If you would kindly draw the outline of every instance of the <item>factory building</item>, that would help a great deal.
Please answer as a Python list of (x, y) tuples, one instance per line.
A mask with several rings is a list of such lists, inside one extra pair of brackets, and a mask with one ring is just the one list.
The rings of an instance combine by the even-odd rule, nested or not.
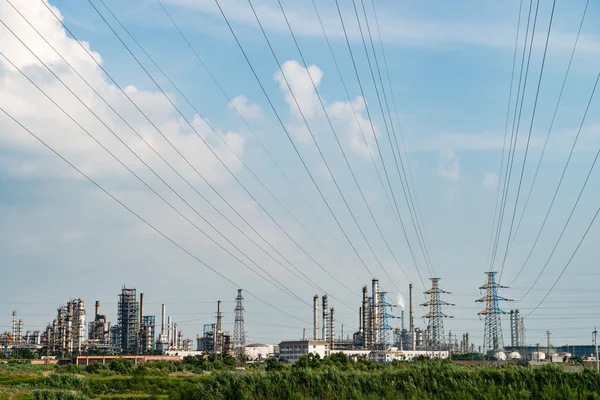
[(318, 355), (322, 358), (325, 356), (330, 354), (330, 344), (328, 341), (318, 340), (301, 340), (297, 341), (283, 341), (279, 343), (279, 358), (288, 362), (295, 362), (301, 357), (309, 354), (310, 353)]

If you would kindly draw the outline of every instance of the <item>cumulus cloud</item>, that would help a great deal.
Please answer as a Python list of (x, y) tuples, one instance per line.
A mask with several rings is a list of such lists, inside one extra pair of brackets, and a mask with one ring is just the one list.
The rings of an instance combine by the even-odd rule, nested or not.
[(438, 174), (444, 178), (451, 181), (457, 181), (460, 175), (459, 168), (459, 162), (455, 154), (454, 150), (450, 149), (444, 149), (439, 152), (438, 161), (439, 165), (438, 170)]
[(227, 107), (231, 109), (236, 109), (243, 117), (251, 119), (257, 119), (262, 117), (263, 115), (261, 107), (259, 105), (249, 102), (247, 97), (243, 95), (240, 95), (234, 98), (233, 98), (231, 102)]
[(485, 187), (497, 187), (499, 178), (497, 174), (492, 172), (485, 172), (482, 184)]
[[(296, 104), (296, 100), (301, 110), (306, 118), (314, 117), (320, 108), (319, 100), (313, 86), (313, 82), (317, 89), (320, 84), (323, 74), (322, 70), (319, 67), (312, 65), (306, 68), (294, 60), (284, 62), (280, 70), (275, 74), (274, 78), (279, 84), (280, 88), (285, 94), (285, 100), (290, 106), (290, 108), (295, 115), (300, 116), (300, 113)], [(310, 78), (306, 72), (310, 73)]]
[[(379, 129), (365, 117), (366, 103), (363, 97), (359, 96), (352, 101), (334, 101), (330, 103), (323, 99), (319, 99), (318, 94), (312, 84), (318, 89), (323, 77), (322, 69), (314, 65), (305, 68), (296, 61), (292, 60), (284, 63), (282, 67), (283, 75), (280, 71), (275, 74), (274, 79), (278, 82), (293, 115), (298, 121), (288, 125), (288, 129), (292, 132), (297, 140), (303, 143), (311, 142), (310, 133), (302, 121), (296, 102), (307, 119), (315, 135), (324, 130), (331, 130), (320, 105), (321, 100), (341, 141), (346, 136), (346, 141), (351, 151), (367, 159), (374, 155), (375, 137), (379, 135)], [(288, 82), (296, 99), (294, 100), (288, 86)], [(323, 129), (314, 129), (315, 126)]]
[[(157, 156), (134, 133), (71, 69), (7, 3), (0, 3), (0, 16), (21, 40), (95, 113), (104, 123), (95, 118), (7, 29), (0, 30), (0, 49), (7, 59), (0, 58), (0, 106), (92, 177), (113, 177), (129, 174), (81, 129), (21, 75), (20, 69), (36, 83), (76, 121), (127, 165), (136, 170), (144, 170), (144, 166), (116, 139), (107, 126), (147, 162), (157, 164), (159, 172), (168, 166), (157, 162)], [(116, 86), (111, 84), (98, 66), (73, 38), (68, 37), (60, 24), (42, 3), (21, 0), (12, 2), (31, 23), (112, 107), (149, 143), (178, 170), (191, 169), (154, 127), (132, 105)], [(153, 122), (171, 143), (185, 155), (195, 168), (212, 181), (227, 180), (227, 174), (214, 153), (231, 169), (239, 168), (240, 162), (209, 126), (197, 114), (189, 123), (179, 115), (160, 91), (141, 90), (133, 86), (127, 86), (123, 89)], [(0, 145), (5, 148), (2, 164), (22, 173), (43, 171), (49, 155), (33, 138), (3, 114), (0, 114)], [(244, 149), (244, 140), (232, 131), (224, 134), (217, 129), (227, 143), (241, 156)], [(99, 54), (92, 52), (95, 60), (102, 61)], [(54, 12), (60, 16), (59, 9), (53, 8)], [(90, 44), (82, 43), (87, 50)]]

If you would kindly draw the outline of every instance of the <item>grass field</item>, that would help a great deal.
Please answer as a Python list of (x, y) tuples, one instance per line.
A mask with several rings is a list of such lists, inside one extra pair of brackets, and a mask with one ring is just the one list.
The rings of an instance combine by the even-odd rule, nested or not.
[(535, 368), (514, 366), (464, 367), (448, 362), (424, 361), (386, 365), (363, 362), (353, 363), (342, 357), (334, 357), (323, 360), (306, 358), (291, 366), (271, 361), (265, 365), (241, 370), (222, 365), (218, 368), (199, 362), (178, 363), (164, 362), (136, 366), (121, 362), (115, 362), (108, 366), (93, 365), (85, 368), (74, 366), (59, 367), (55, 366), (7, 365), (0, 367), (0, 400), (27, 400), (140, 399), (178, 399), (185, 400), (208, 399), (469, 399), (600, 399), (600, 376), (595, 370), (587, 369), (577, 372), (570, 372), (558, 366), (547, 366)]

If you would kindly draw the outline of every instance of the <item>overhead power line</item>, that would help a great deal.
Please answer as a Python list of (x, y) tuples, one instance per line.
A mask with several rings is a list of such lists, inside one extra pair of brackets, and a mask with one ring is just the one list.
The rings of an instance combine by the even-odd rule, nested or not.
[[(91, 1), (88, 0), (92, 6), (134, 59), (163, 95), (188, 125), (196, 134), (228, 172), (261, 209), (296, 246), (318, 266), (338, 283), (353, 294), (357, 294), (336, 278), (319, 263), (294, 239), (289, 234), (264, 208), (254, 197), (237, 177), (201, 136), (190, 121), (185, 117), (173, 101), (156, 81), (108, 22)], [(268, 241), (257, 231), (255, 227), (246, 220), (221, 194), (211, 183), (207, 181), (204, 177), (163, 133), (139, 108), (131, 98), (127, 96), (132, 103), (155, 129), (185, 161), (194, 171), (240, 219), (268, 245), (296, 270), (301, 274), (305, 274), (284, 256)], [(80, 45), (88, 54), (92, 59), (93, 57), (89, 52), (63, 22), (54, 13), (42, 0), (42, 2), (67, 31)], [(213, 133), (222, 140), (219, 134), (209, 122), (204, 120)], [(105, 73), (107, 71), (100, 66)]]
[[(530, 288), (521, 299), (527, 296), (530, 290), (536, 285), (552, 258), (566, 230), (577, 207), (598, 159), (600, 155), (600, 148), (599, 148), (576, 200), (557, 240), (544, 266), (533, 283)], [(574, 143), (568, 160), (563, 171), (563, 176), (561, 176), (561, 183), (568, 165), (576, 143), (581, 131), (590, 107), (593, 98), (600, 79), (600, 72), (597, 77), (589, 100)], [(560, 186), (560, 183), (555, 193), (555, 197)], [(546, 218), (549, 214), (549, 209)], [(594, 216), (593, 220), (595, 220)]]
[[(78, 122), (68, 113), (53, 99), (8, 58), (0, 51), (0, 56), (7, 60), (12, 66), (34, 86), (66, 116), (80, 128), (114, 159), (147, 188), (158, 197), (174, 211), (183, 218), (207, 238), (227, 253), (236, 260), (266, 281), (285, 293), (290, 295), (310, 307), (311, 305), (293, 292), (261, 267), (223, 235), (185, 200), (144, 161), (111, 129), (77, 96), (39, 59), (35, 53), (32, 53), (64, 86), (68, 90), (110, 131), (123, 145), (159, 179), (193, 210), (200, 217), (235, 248), (275, 282), (280, 286), (277, 286), (256, 271), (228, 250), (204, 231), (161, 195), (105, 146), (93, 135)], [(3, 21), (0, 22), (6, 27)]]
[(410, 254), (413, 261), (423, 287), (426, 288), (420, 270), (419, 265), (410, 241), (403, 221), (401, 216), (396, 198), (391, 183), (387, 169), (379, 143), (371, 114), (367, 103), (365, 94), (358, 70), (353, 52), (351, 47), (346, 28), (339, 4), (338, 0), (336, 0), (336, 6), (346, 42), (354, 70), (362, 97), (364, 100), (365, 108), (373, 136), (384, 171), (384, 173), (393, 201), (400, 224), (409, 249)]
[(562, 83), (560, 91), (549, 128), (545, 140), (542, 150), (527, 197), (516, 228), (510, 244), (512, 246), (518, 233), (530, 200), (532, 192), (536, 183), (541, 164), (544, 157), (547, 146), (556, 118), (558, 110), (560, 105), (575, 53), (589, 4), (589, 0), (587, 0), (582, 16), (577, 35), (571, 53), (568, 65)]
[[(392, 250), (379, 224), (376, 219), (360, 185), (357, 179), (354, 171), (342, 146), (337, 133), (334, 127), (320, 94), (307, 66), (308, 65), (291, 26), (285, 11), (280, 0), (278, 0), (279, 5), (296, 47), (303, 63), (312, 86), (314, 90), (338, 146), (352, 177), (355, 184), (368, 211), (376, 227), (388, 250), (394, 259), (398, 267), (407, 279), (410, 281), (410, 278), (408, 277), (397, 259), (395, 254)], [(381, 262), (380, 264), (384, 272), (397, 289), (401, 292), (395, 284)]]
[(4, 109), (0, 105), (0, 110), (23, 129), (44, 146), (67, 164), (82, 176), (133, 215), (139, 220), (168, 241), (193, 259), (225, 280), (233, 285), (237, 288), (242, 288), (244, 292), (258, 300), (265, 305), (278, 311), (288, 316), (305, 324), (310, 323), (297, 317), (277, 307), (271, 301), (267, 301), (249, 291), (208, 264), (203, 261), (181, 245), (175, 241), (169, 236), (157, 228), (99, 184), (73, 164), (24, 125)]
[[(510, 227), (508, 233), (506, 248), (500, 272), (500, 281), (502, 277), (508, 253), (510, 247), (511, 237), (521, 190), (522, 183), (529, 149), (530, 141), (536, 114), (539, 96), (546, 58), (551, 29), (555, 10), (556, 0), (554, 0), (550, 17), (546, 38), (544, 50), (536, 92), (530, 124), (527, 139), (524, 157), (521, 170), (514, 207), (513, 209)], [(536, 10), (536, 17), (537, 15), (537, 8)]]
[(490, 237), (490, 244), (488, 248), (488, 255), (486, 258), (490, 266), (490, 270), (491, 272), (493, 262), (492, 259), (492, 254), (495, 243), (495, 237), (494, 232), (497, 226), (498, 207), (500, 198), (500, 189), (503, 176), (504, 157), (506, 150), (506, 145), (508, 129), (508, 125), (510, 117), (510, 111), (511, 107), (515, 73), (516, 60), (520, 30), (521, 19), (523, 0), (520, 0), (519, 11), (517, 21), (517, 27), (516, 31), (510, 82), (507, 108), (505, 121), (503, 145), (500, 165), (498, 183), (496, 191), (496, 197), (494, 210), (494, 214), (492, 222), (492, 231)]
[[(417, 237), (417, 240), (424, 257), (425, 261), (434, 273), (435, 273), (428, 249), (421, 231), (420, 224), (409, 185), (406, 170), (398, 144), (396, 131), (392, 117), (386, 92), (377, 55), (365, 6), (363, 0), (361, 0), (362, 8), (375, 66), (375, 70), (377, 73), (386, 110), (384, 110), (381, 102), (379, 99), (380, 110), (385, 121), (385, 112), (387, 111), (391, 133), (386, 124), (386, 130), (388, 141), (393, 157), (396, 169), (401, 185), (404, 197), (406, 201), (413, 228)], [(376, 83), (372, 65), (370, 61), (365, 39), (361, 28), (360, 30), (374, 86), (376, 92), (380, 93)], [(357, 22), (360, 26), (360, 19), (356, 6), (356, 2), (353, 0)], [(392, 143), (392, 135), (394, 137), (395, 147)], [(397, 156), (394, 150), (397, 149)]]

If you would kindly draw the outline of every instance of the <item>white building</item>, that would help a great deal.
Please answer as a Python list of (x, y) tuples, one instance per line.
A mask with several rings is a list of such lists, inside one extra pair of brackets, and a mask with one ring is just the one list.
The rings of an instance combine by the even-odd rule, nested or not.
[(295, 362), (301, 357), (310, 353), (317, 354), (322, 358), (325, 356), (330, 354), (329, 345), (328, 341), (316, 340), (300, 340), (298, 341), (284, 341), (279, 344), (279, 358), (289, 362)]
[(249, 344), (245, 346), (245, 354), (249, 361), (257, 361), (264, 360), (275, 355), (275, 345), (255, 343), (256, 344)]
[(393, 347), (390, 351), (372, 352), (370, 356), (372, 361), (378, 362), (385, 363), (391, 362), (395, 360), (404, 361), (411, 361), (415, 358), (422, 356), (432, 358), (437, 358), (444, 359), (449, 357), (449, 351), (438, 351), (434, 352), (430, 351), (421, 351), (399, 350)]

